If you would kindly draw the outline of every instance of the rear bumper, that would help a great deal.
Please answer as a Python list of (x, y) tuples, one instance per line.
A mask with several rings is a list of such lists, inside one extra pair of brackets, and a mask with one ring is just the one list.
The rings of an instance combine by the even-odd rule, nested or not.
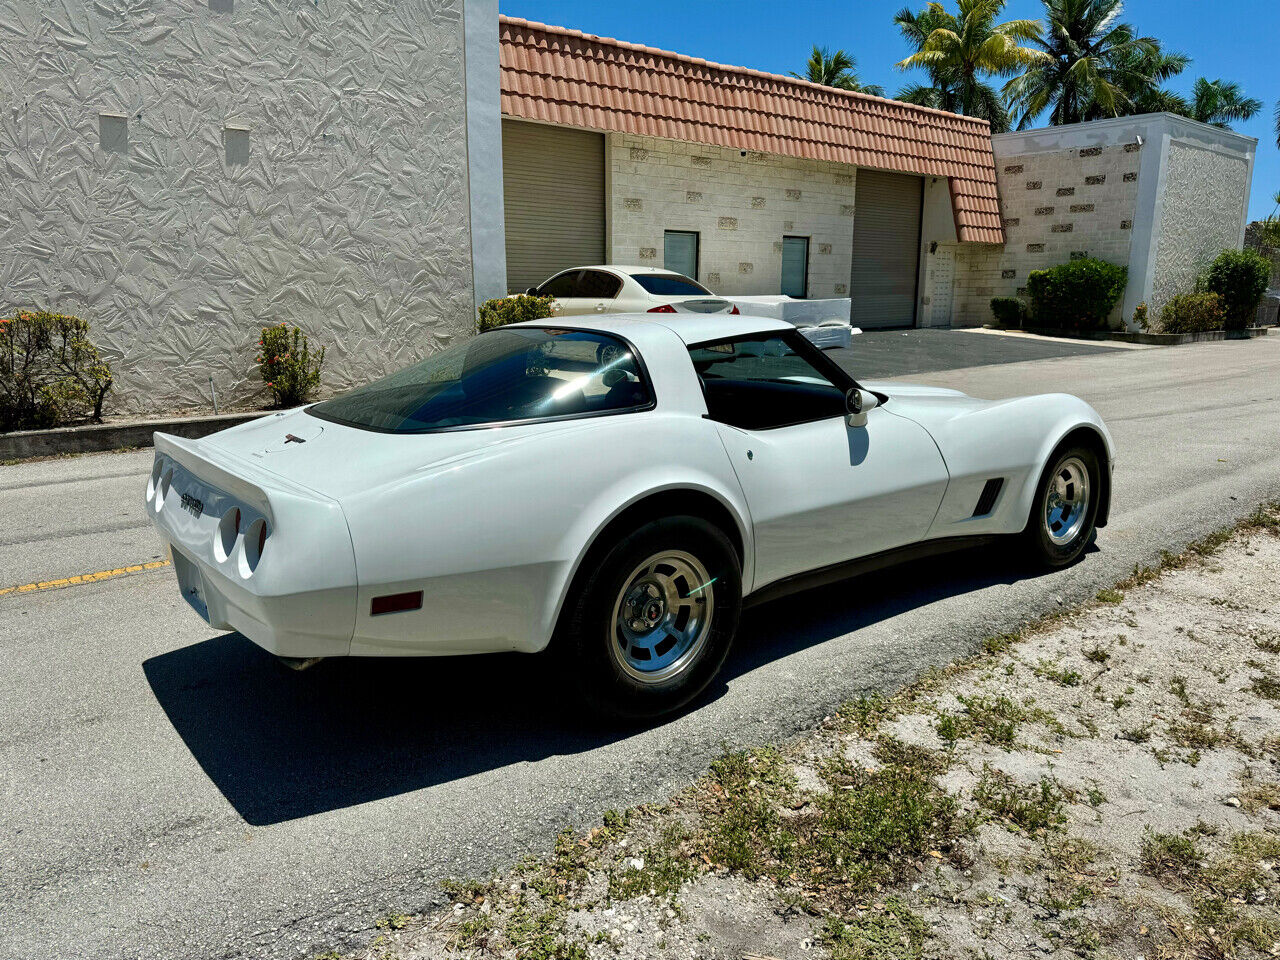
[(350, 650), (355, 618), (356, 588), (354, 553), (343, 512), (337, 503), (196, 442), (157, 435), (155, 464), (147, 491), (146, 511), (171, 552), (180, 591), (188, 604), (214, 628), (235, 630), (275, 655), (302, 658), (346, 655)]

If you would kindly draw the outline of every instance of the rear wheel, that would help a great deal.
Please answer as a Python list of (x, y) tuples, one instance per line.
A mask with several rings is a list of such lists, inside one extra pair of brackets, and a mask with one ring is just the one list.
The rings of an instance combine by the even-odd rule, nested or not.
[(1093, 538), (1101, 491), (1099, 462), (1096, 453), (1088, 447), (1073, 446), (1055, 451), (1040, 480), (1024, 537), (1033, 560), (1050, 567), (1063, 567), (1074, 561), (1081, 555)]
[(741, 602), (741, 569), (735, 549), (723, 532), (702, 518), (678, 516), (647, 523), (615, 543), (603, 556), (592, 557), (568, 600), (557, 645), (583, 698), (600, 711), (624, 717), (654, 717), (679, 709), (703, 691), (721, 667), (736, 631)]

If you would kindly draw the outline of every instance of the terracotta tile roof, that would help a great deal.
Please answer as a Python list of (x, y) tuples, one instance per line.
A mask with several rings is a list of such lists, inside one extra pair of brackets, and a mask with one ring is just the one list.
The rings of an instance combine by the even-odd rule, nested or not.
[(989, 125), (982, 120), (816, 85), (810, 82), (707, 61), (567, 29), (500, 16), (501, 112), (511, 117), (844, 163), (906, 173), (948, 177), (959, 240), (963, 242), (1004, 243)]

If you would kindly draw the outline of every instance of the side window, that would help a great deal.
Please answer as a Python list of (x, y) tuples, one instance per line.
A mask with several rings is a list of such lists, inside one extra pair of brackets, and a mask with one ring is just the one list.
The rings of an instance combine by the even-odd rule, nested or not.
[(553, 277), (540, 286), (538, 292), (540, 296), (548, 296), (560, 299), (578, 297), (579, 279), (582, 271), (572, 270)]
[(601, 271), (586, 270), (582, 272), (579, 282), (577, 296), (586, 298), (599, 299), (614, 299), (621, 289), (622, 282), (620, 278)]
[(666, 230), (664, 234), (664, 268), (692, 278), (697, 278), (698, 268), (699, 236), (698, 232)]
[(766, 337), (755, 337), (690, 348), (690, 355), (701, 382), (711, 418), (742, 429), (769, 429), (843, 416), (845, 412), (844, 390), (793, 348), (786, 335)]

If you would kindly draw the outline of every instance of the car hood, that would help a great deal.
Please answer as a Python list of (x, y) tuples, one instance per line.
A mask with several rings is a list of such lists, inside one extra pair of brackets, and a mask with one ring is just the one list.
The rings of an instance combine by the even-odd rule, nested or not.
[(1017, 402), (1019, 398), (990, 401), (971, 397), (957, 390), (907, 383), (873, 381), (860, 383), (865, 388), (889, 398), (884, 409), (919, 423), (936, 436), (950, 423), (960, 417), (990, 413)]
[(505, 447), (569, 428), (565, 423), (550, 423), (419, 433), (385, 433), (356, 428), (315, 417), (300, 409), (269, 415), (209, 436), (202, 443), (337, 501), (419, 476), (424, 472), (445, 469)]

